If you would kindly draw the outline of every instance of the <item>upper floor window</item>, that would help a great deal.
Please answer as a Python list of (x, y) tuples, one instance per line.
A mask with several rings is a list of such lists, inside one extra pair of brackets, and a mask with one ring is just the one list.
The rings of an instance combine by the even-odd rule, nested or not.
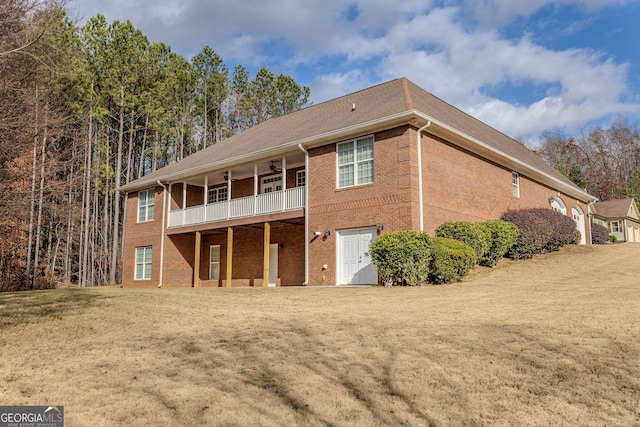
[(338, 187), (340, 188), (363, 184), (372, 183), (374, 178), (374, 165), (373, 136), (352, 141), (337, 144), (338, 162)]
[(219, 187), (217, 188), (209, 189), (208, 192), (208, 203), (213, 203), (225, 201), (227, 200), (228, 191), (227, 193), (227, 187)]
[(519, 174), (516, 172), (512, 172), (512, 193), (514, 197), (520, 197), (519, 180)]
[(154, 209), (155, 193), (155, 189), (147, 189), (149, 190), (138, 191), (138, 222), (150, 221), (154, 219)]
[(305, 170), (301, 170), (296, 172), (296, 187), (304, 187), (306, 184), (306, 175)]
[(609, 224), (611, 224), (611, 232), (620, 232), (620, 225), (619, 221), (613, 221)]
[(262, 179), (262, 193), (270, 193), (276, 191), (282, 191), (282, 175), (277, 175), (275, 176), (270, 176)]

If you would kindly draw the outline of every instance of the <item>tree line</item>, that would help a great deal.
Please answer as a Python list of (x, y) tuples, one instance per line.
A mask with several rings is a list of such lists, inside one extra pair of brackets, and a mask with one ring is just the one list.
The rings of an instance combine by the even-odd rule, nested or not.
[(559, 129), (550, 129), (542, 132), (540, 145), (535, 151), (551, 165), (566, 176), (579, 187), (602, 200), (608, 200), (634, 197), (640, 209), (640, 129), (637, 123), (631, 123), (626, 117), (618, 115), (614, 118), (609, 127), (596, 127), (590, 130), (580, 129), (578, 135), (569, 135)]
[(82, 26), (76, 25), (66, 14), (64, 0), (4, 0), (0, 7), (0, 224), (0, 290), (46, 288), (62, 282), (84, 286), (120, 283), (124, 199), (118, 187), (266, 120), (300, 109), (309, 104), (310, 90), (290, 77), (261, 67), (253, 77), (241, 64), (230, 71), (220, 56), (208, 45), (190, 60), (176, 53), (164, 43), (152, 42), (129, 22), (109, 22), (101, 15), (94, 16)]

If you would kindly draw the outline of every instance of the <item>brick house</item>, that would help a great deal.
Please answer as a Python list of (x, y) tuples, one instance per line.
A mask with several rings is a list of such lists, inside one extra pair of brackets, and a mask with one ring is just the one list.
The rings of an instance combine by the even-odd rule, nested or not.
[(615, 236), (618, 242), (640, 242), (640, 213), (633, 198), (620, 199), (596, 202), (592, 206), (592, 211), (593, 222), (606, 227), (610, 235)]
[(404, 78), (376, 86), (270, 120), (121, 187), (127, 196), (124, 242), (123, 285), (127, 287), (273, 286), (310, 285), (377, 284), (377, 271), (366, 254), (370, 243), (379, 235), (390, 231), (410, 229), (433, 233), (439, 224), (452, 220), (480, 221), (499, 218), (505, 210), (532, 207), (554, 207), (573, 217), (585, 243), (591, 241), (587, 211), (595, 198), (569, 181), (523, 145), (457, 109)]

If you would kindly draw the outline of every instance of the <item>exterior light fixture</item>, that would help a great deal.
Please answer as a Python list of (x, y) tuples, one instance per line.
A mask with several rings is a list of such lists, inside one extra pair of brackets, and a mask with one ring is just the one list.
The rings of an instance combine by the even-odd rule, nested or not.
[(314, 231), (313, 234), (315, 236), (321, 236), (322, 234), (322, 232), (318, 231)]
[(330, 229), (326, 229), (324, 233), (325, 238), (326, 237), (328, 237), (332, 234), (331, 233)]
[(384, 224), (380, 224), (377, 226), (377, 230), (379, 231), (383, 231), (384, 229)]

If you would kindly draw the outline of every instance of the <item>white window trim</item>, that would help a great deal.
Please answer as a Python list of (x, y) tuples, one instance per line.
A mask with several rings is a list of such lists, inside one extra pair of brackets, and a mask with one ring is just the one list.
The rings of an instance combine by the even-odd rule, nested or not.
[[(296, 187), (302, 187), (306, 186), (306, 170), (303, 169), (296, 172)], [(303, 183), (301, 186), (300, 183), (302, 177)]]
[[(264, 194), (266, 188), (271, 188), (271, 192), (282, 191), (283, 186), (282, 181), (282, 174), (277, 175), (270, 175), (262, 178), (260, 182), (261, 182), (261, 194)], [(280, 186), (279, 191), (276, 187)]]
[[(152, 269), (153, 261), (152, 262), (153, 255), (153, 251), (152, 253), (153, 247), (150, 245), (146, 246), (136, 247), (134, 265), (135, 265), (134, 272), (134, 280), (138, 281), (145, 280), (151, 280), (152, 273)], [(145, 271), (145, 267), (147, 264), (144, 260), (146, 258), (146, 254), (147, 250), (151, 252), (151, 260), (148, 264), (151, 268), (149, 270), (149, 277), (144, 277)], [(143, 260), (142, 265), (138, 263), (138, 251), (143, 250)], [(138, 278), (139, 265), (142, 269), (142, 277)]]
[[(153, 221), (155, 214), (155, 188), (150, 189), (142, 190), (138, 192), (138, 201), (137, 222), (139, 223)], [(141, 204), (141, 197), (140, 197), (142, 193), (146, 193), (146, 204), (144, 205)], [(149, 207), (154, 207), (154, 215), (149, 219)], [(140, 220), (140, 212), (142, 208), (145, 208), (145, 212), (144, 219)]]
[[(220, 249), (220, 245), (210, 245), (210, 249), (209, 254), (210, 252), (209, 263), (209, 280), (219, 280), (220, 278), (220, 256), (221, 252)], [(212, 277), (212, 270), (213, 272), (212, 266), (215, 264), (219, 265), (218, 266), (218, 277)], [(218, 259), (219, 260), (215, 261), (212, 259), (213, 252), (213, 248), (218, 248)]]
[(515, 197), (520, 198), (520, 175), (516, 172), (512, 172), (512, 195)]
[[(221, 186), (222, 187), (217, 187), (208, 189), (207, 200), (208, 203), (213, 203), (226, 201), (228, 198), (228, 191), (227, 187)], [(215, 194), (216, 195), (215, 200), (211, 200), (211, 194)], [(221, 191), (222, 192), (224, 193), (224, 198), (223, 200), (220, 196)]]
[[(611, 221), (611, 232), (614, 233), (620, 233), (622, 228), (620, 222), (621, 221), (616, 220), (615, 221)], [(616, 226), (617, 230), (614, 230), (614, 223)]]
[[(347, 188), (364, 185), (368, 185), (374, 183), (375, 173), (375, 139), (374, 135), (367, 135), (350, 140), (341, 142), (336, 145), (336, 188)], [(372, 157), (370, 159), (358, 160), (357, 155), (357, 142), (371, 138), (374, 146)], [(371, 181), (362, 183), (358, 183), (358, 163), (363, 163), (369, 161), (373, 162), (374, 174)], [(339, 162), (339, 151), (338, 147), (345, 144), (348, 144), (353, 142), (353, 162), (340, 165)], [(340, 186), (340, 167), (353, 163), (353, 168), (354, 172), (353, 177), (353, 184), (351, 185)]]

